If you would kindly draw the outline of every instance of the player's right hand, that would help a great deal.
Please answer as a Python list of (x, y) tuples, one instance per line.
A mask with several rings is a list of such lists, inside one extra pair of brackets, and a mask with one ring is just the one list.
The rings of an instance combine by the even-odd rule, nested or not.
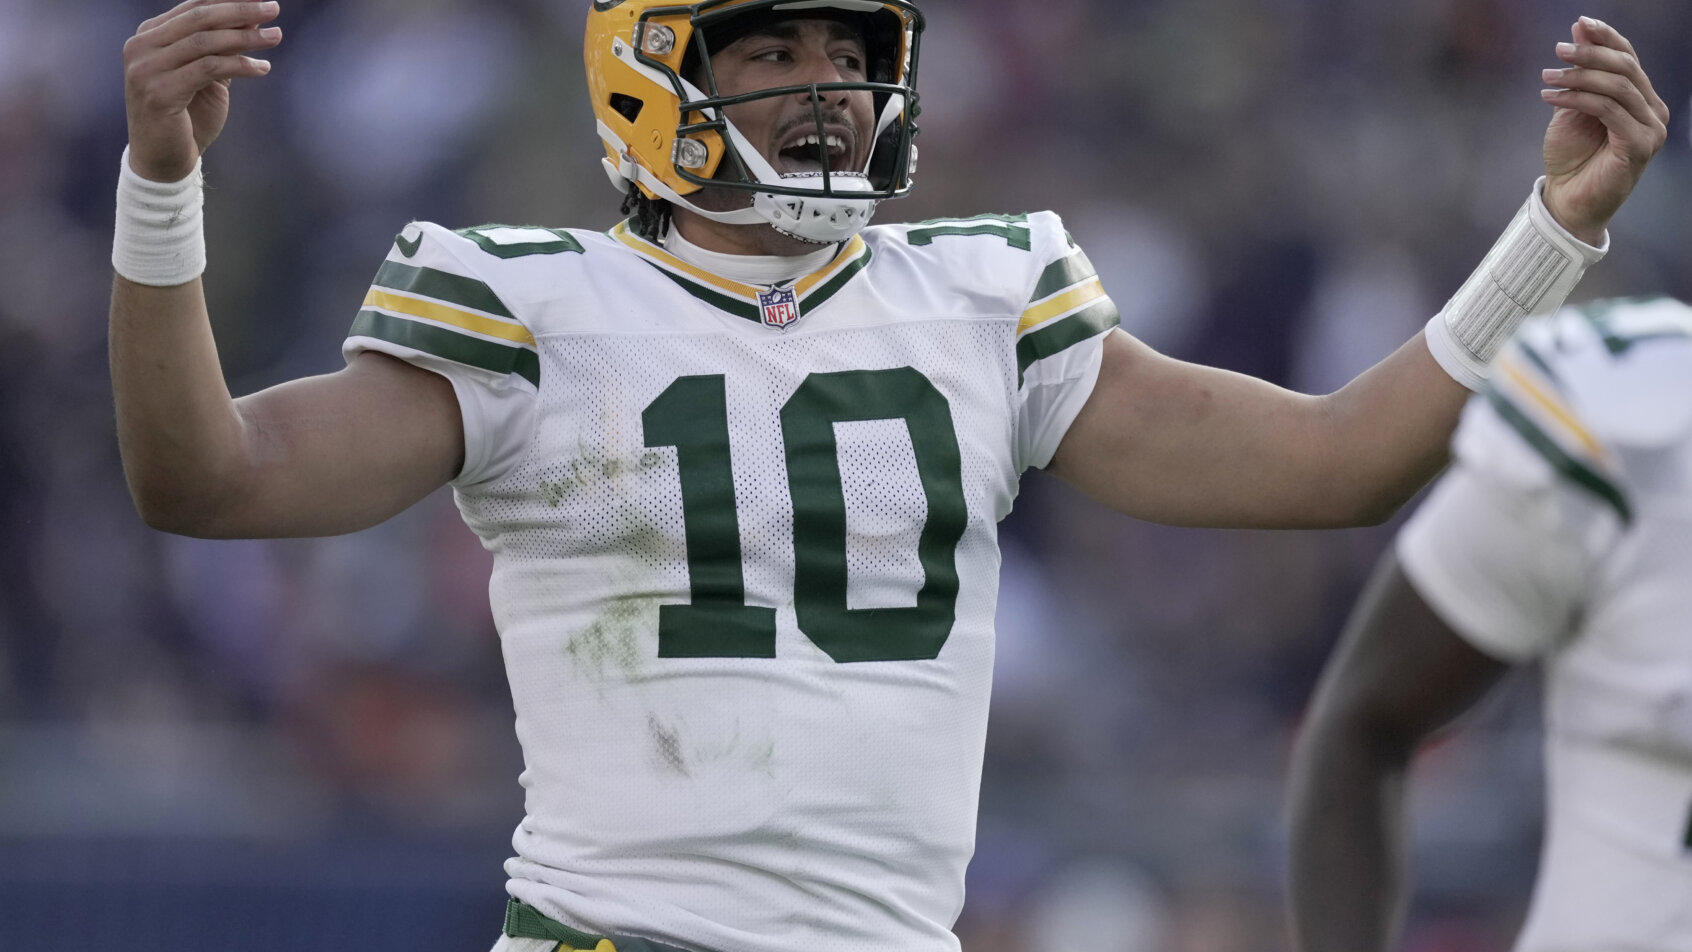
[(228, 114), (230, 84), (235, 77), (258, 77), (269, 73), (270, 63), (245, 54), (274, 47), (281, 42), (281, 28), (263, 25), (278, 17), (278, 2), (220, 2), (216, 0), (186, 0), (168, 12), (143, 22), (124, 46), (125, 88), (131, 167), (144, 178), (162, 182), (177, 182), (191, 173), (198, 158), (222, 130)]

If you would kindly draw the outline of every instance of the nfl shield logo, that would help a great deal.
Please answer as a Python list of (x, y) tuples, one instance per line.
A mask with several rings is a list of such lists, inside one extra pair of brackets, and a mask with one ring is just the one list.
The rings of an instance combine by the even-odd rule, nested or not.
[(782, 328), (796, 321), (801, 315), (794, 290), (790, 287), (775, 287), (759, 292), (758, 296), (763, 323), (770, 327)]

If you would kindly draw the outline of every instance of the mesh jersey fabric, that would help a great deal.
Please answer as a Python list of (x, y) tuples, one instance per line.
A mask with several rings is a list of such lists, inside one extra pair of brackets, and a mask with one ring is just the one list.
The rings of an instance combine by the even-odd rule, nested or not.
[(510, 893), (554, 919), (589, 932), (627, 934), (699, 950), (950, 950), (973, 838), (990, 685), (999, 559), (995, 526), (1009, 512), (1022, 470), (1046, 464), (1092, 388), (1117, 310), (1054, 214), (868, 228), (820, 271), (779, 289), (747, 287), (697, 269), (620, 228), (606, 233), (492, 226), (455, 233), (429, 223), (406, 229), (384, 263), (343, 351), (381, 351), (448, 376), (463, 408), (467, 459), (454, 487), (462, 516), (496, 557), (490, 587), (525, 757), (526, 810), (507, 867)]

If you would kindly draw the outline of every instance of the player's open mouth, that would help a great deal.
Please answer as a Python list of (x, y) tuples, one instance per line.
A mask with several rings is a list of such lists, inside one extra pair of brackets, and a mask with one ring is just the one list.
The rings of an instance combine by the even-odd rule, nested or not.
[(831, 172), (851, 172), (852, 152), (849, 135), (839, 131), (829, 131), (820, 135), (815, 132), (797, 134), (786, 142), (778, 151), (777, 170), (783, 174), (815, 174), (823, 171), (825, 167)]

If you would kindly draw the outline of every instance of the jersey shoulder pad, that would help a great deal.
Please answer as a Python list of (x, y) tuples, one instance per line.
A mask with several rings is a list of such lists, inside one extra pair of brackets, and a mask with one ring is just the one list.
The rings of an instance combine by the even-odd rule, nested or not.
[(1019, 377), (1034, 363), (1104, 333), (1120, 323), (1118, 310), (1106, 292), (1093, 265), (1065, 229), (1059, 216), (1049, 211), (1015, 215), (987, 215), (956, 219), (939, 219), (890, 227), (886, 240), (928, 257), (963, 287), (990, 291), (999, 300), (995, 312), (1016, 318), (1017, 361)]
[(1637, 486), (1654, 484), (1663, 449), (1679, 458), (1692, 430), (1692, 310), (1676, 302), (1611, 301), (1572, 309), (1526, 324), (1496, 360), (1488, 386), (1465, 415), (1455, 444), (1460, 458), (1520, 485), (1552, 480), (1573, 485), (1614, 510), (1625, 523), (1632, 520)]
[(530, 297), (521, 272), (496, 266), (506, 257), (486, 251), (483, 241), (502, 247), (520, 246), (515, 240), (502, 245), (476, 228), (459, 233), (430, 222), (414, 222), (401, 231), (374, 279), (343, 349), (380, 349), (423, 365), (439, 361), (497, 377), (515, 376), (539, 387), (539, 361), (535, 338), (522, 319), (520, 302)]
[(1603, 300), (1584, 305), (1568, 320), (1573, 325), (1564, 336), (1583, 340), (1586, 346), (1572, 349), (1562, 368), (1574, 401), (1594, 427), (1607, 440), (1628, 449), (1664, 449), (1692, 440), (1692, 306), (1669, 297)]

